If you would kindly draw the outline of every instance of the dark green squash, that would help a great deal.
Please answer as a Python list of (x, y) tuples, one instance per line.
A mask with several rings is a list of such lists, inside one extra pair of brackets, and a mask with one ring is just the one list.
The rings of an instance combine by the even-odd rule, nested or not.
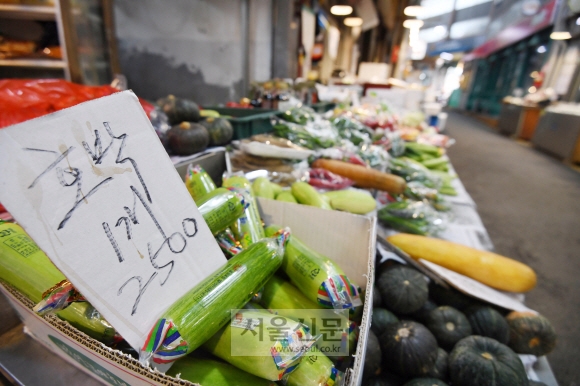
[(170, 148), (175, 155), (188, 155), (200, 152), (206, 149), (209, 143), (209, 134), (206, 128), (198, 124), (189, 122), (183, 122), (180, 124), (172, 127), (167, 133)]
[(459, 341), (449, 355), (449, 370), (452, 385), (471, 386), (528, 386), (528, 381), (526, 371), (518, 355), (507, 346), (500, 343), (493, 339), (479, 336), (470, 336)]
[(399, 322), (399, 320), (396, 315), (389, 311), (383, 308), (375, 307), (372, 312), (372, 316), (371, 329), (377, 336), (380, 336), (384, 331), (387, 325)]
[(455, 308), (447, 306), (439, 306), (429, 314), (426, 324), (426, 327), (431, 331), (436, 338), (439, 345), (445, 349), (451, 350), (458, 341), (472, 334), (471, 326), (466, 316)]
[(458, 310), (463, 311), (469, 307), (484, 304), (479, 300), (464, 294), (453, 288), (447, 289), (432, 282), (429, 282), (429, 294), (436, 304), (443, 306), (444, 305), (450, 306)]
[(433, 378), (416, 378), (404, 384), (404, 386), (448, 386), (448, 384), (439, 379)]
[(428, 284), (423, 275), (414, 269), (403, 265), (398, 265), (385, 270), (379, 276), (377, 282), (377, 286), (381, 294), (383, 305), (387, 308), (398, 314), (407, 314), (419, 310), (428, 299)]
[(423, 376), (430, 372), (434, 366), (436, 361), (438, 348), (436, 339), (430, 331), (422, 324), (410, 321), (403, 321), (387, 326), (384, 333), (379, 338), (383, 360), (383, 365), (386, 369), (402, 376), (411, 377), (418, 377)]
[(224, 145), (230, 142), (233, 137), (234, 133), (233, 128), (231, 124), (227, 119), (223, 118), (208, 117), (199, 123), (208, 130), (210, 138), (209, 146), (219, 146)]
[(200, 119), (200, 113), (198, 105), (194, 102), (188, 99), (178, 98), (173, 95), (168, 96), (157, 101), (157, 104), (167, 116), (171, 125), (176, 125), (182, 122), (198, 122)]
[(448, 353), (444, 350), (442, 348), (438, 348), (437, 357), (435, 365), (432, 370), (432, 371), (427, 374), (430, 378), (434, 378), (439, 379), (446, 382), (449, 378), (448, 373)]
[(437, 304), (435, 304), (432, 300), (428, 299), (420, 309), (414, 312), (407, 315), (408, 316), (414, 320), (415, 320), (423, 324), (425, 324), (429, 315), (431, 311), (437, 308)]
[(382, 307), (382, 299), (379, 291), (377, 287), (375, 285), (373, 288), (373, 307)]
[(367, 379), (371, 377), (380, 373), (381, 367), (381, 350), (378, 338), (373, 332), (374, 331), (369, 331), (366, 351), (363, 372), (363, 379)]
[(546, 317), (529, 312), (518, 312), (514, 311), (506, 317), (510, 330), (509, 346), (516, 352), (520, 354), (530, 354), (538, 356), (542, 356), (552, 352), (556, 345), (557, 337), (555, 330)]
[(508, 344), (509, 340), (509, 326), (505, 318), (497, 311), (493, 308), (488, 306), (475, 306), (467, 309), (466, 314), (472, 328), (472, 333), (475, 335), (485, 336), (494, 339), (503, 344)]

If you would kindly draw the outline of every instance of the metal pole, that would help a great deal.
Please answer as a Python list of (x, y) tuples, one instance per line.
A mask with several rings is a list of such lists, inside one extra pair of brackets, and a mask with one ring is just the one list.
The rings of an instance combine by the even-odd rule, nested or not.
[(248, 92), (250, 79), (250, 60), (249, 43), (250, 35), (249, 31), (250, 27), (250, 23), (249, 0), (241, 0), (241, 29), (242, 37), (241, 35), (242, 63), (242, 81), (243, 93), (242, 98)]

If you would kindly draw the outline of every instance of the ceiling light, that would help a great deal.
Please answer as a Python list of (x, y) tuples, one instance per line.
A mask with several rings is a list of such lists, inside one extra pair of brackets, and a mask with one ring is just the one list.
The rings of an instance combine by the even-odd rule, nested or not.
[(576, 19), (576, 25), (580, 25), (580, 17)]
[(449, 61), (453, 60), (454, 57), (453, 54), (445, 52), (442, 52), (439, 57), (445, 60)]
[(353, 8), (351, 6), (347, 5), (333, 5), (330, 10), (331, 14), (341, 16), (349, 15), (353, 12)]
[(543, 46), (539, 46), (537, 49), (537, 53), (540, 53), (541, 54), (546, 52), (547, 51), (546, 47), (542, 45)]
[(434, 32), (438, 34), (446, 34), (447, 30), (447, 28), (446, 27), (442, 25), (439, 25), (434, 27)]
[(566, 31), (555, 31), (550, 34), (550, 38), (553, 40), (564, 40), (572, 38), (570, 32)]
[(535, 93), (537, 90), (538, 89), (534, 86), (531, 86), (528, 90), (529, 93)]
[(404, 12), (405, 15), (408, 16), (414, 17), (418, 16), (421, 11), (422, 11), (422, 7), (418, 5), (414, 5), (416, 6), (409, 6), (405, 7)]
[(423, 26), (424, 24), (425, 23), (421, 20), (415, 19), (408, 19), (403, 22), (403, 27), (406, 28), (419, 28)]
[(353, 27), (358, 27), (362, 25), (363, 23), (363, 19), (359, 17), (348, 17), (344, 19), (344, 23), (346, 26)]

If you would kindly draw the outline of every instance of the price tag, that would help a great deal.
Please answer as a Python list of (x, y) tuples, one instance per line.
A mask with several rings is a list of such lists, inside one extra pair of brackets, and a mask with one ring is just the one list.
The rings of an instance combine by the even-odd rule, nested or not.
[(140, 348), (154, 323), (171, 304), (226, 262), (224, 256), (169, 158), (134, 94), (130, 91), (125, 91), (0, 130), (0, 201), (72, 283), (128, 342), (135, 349)]

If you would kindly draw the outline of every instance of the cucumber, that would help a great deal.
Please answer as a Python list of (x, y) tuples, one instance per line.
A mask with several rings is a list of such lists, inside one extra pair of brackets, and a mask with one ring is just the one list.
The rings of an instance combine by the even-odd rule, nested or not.
[(332, 209), (326, 200), (321, 197), (314, 187), (305, 182), (300, 181), (292, 184), (291, 189), (292, 194), (298, 202), (298, 203), (306, 205), (318, 207), (324, 209)]
[(292, 372), (286, 379), (285, 386), (308, 386), (331, 385), (339, 386), (343, 384), (344, 378), (344, 374), (340, 371), (336, 369), (332, 361), (325, 355), (315, 348), (313, 348), (302, 360), (295, 371)]
[[(150, 336), (144, 345), (140, 357), (141, 363), (148, 363), (151, 358), (156, 363), (169, 363), (194, 350), (213, 335), (231, 319), (231, 310), (237, 310), (250, 300), (254, 293), (259, 290), (280, 266), (283, 258), (283, 243), (276, 238), (269, 238), (253, 244), (232, 258), (214, 274), (204, 280), (185, 294), (170, 307), (156, 325), (152, 328)], [(156, 338), (156, 334), (171, 322), (185, 343), (178, 347), (165, 347), (168, 343), (163, 341), (166, 337), (169, 342), (174, 331), (169, 330), (161, 339)]]
[[(284, 258), (281, 269), (287, 274), (293, 284), (310, 300), (326, 308), (354, 308), (362, 305), (358, 287), (352, 284), (343, 271), (337, 264), (327, 257), (313, 250), (307, 246), (295, 236), (290, 235), (285, 249)], [(273, 235), (281, 228), (274, 225), (266, 228), (266, 235)]]
[(167, 375), (187, 380), (194, 383), (198, 383), (203, 386), (228, 386), (232, 385), (243, 386), (276, 386), (273, 382), (263, 379), (239, 369), (227, 363), (216, 360), (191, 355), (178, 360), (167, 372)]
[[(44, 292), (66, 278), (53, 264), (47, 256), (19, 225), (12, 223), (0, 221), (0, 279), (15, 288), (35, 303), (40, 301)], [(69, 322), (73, 326), (90, 336), (106, 344), (112, 343), (115, 331), (88, 302), (73, 303), (65, 309), (56, 313), (58, 317)]]
[(281, 201), (293, 203), (298, 203), (296, 199), (293, 195), (290, 190), (285, 190), (281, 192), (276, 196), (276, 200)]
[(223, 180), (223, 186), (227, 188), (231, 188), (237, 192), (242, 194), (246, 203), (246, 207), (242, 216), (233, 224), (231, 228), (236, 238), (241, 244), (243, 249), (265, 237), (264, 231), (255, 198), (252, 193), (251, 183), (245, 177), (239, 176), (232, 176)]
[(215, 192), (219, 192), (208, 199), (198, 208), (204, 219), (208, 225), (211, 231), (214, 235), (224, 230), (238, 219), (244, 212), (244, 201), (241, 194), (223, 189), (225, 192), (221, 188), (214, 191)]
[(322, 194), (330, 199), (330, 204), (333, 209), (344, 211), (356, 214), (366, 214), (376, 209), (376, 200), (369, 194), (360, 190), (346, 189), (347, 190), (331, 191)]
[[(283, 316), (270, 314), (260, 311), (245, 310), (236, 315), (232, 322), (228, 324), (204, 343), (203, 348), (212, 354), (249, 373), (268, 380), (275, 381), (281, 380), (285, 375), (292, 372), (300, 362), (311, 344), (310, 335), (302, 324), (298, 322)], [(298, 349), (294, 351), (283, 349), (292, 347)]]
[(268, 178), (264, 177), (259, 177), (254, 180), (252, 187), (252, 191), (255, 197), (261, 197), (269, 199), (275, 199), (275, 193), (273, 188)]
[(194, 166), (190, 164), (187, 169), (185, 181), (186, 186), (188, 190), (192, 197), (196, 202), (204, 196), (217, 188), (214, 182), (209, 175), (201, 166), (197, 165)]

